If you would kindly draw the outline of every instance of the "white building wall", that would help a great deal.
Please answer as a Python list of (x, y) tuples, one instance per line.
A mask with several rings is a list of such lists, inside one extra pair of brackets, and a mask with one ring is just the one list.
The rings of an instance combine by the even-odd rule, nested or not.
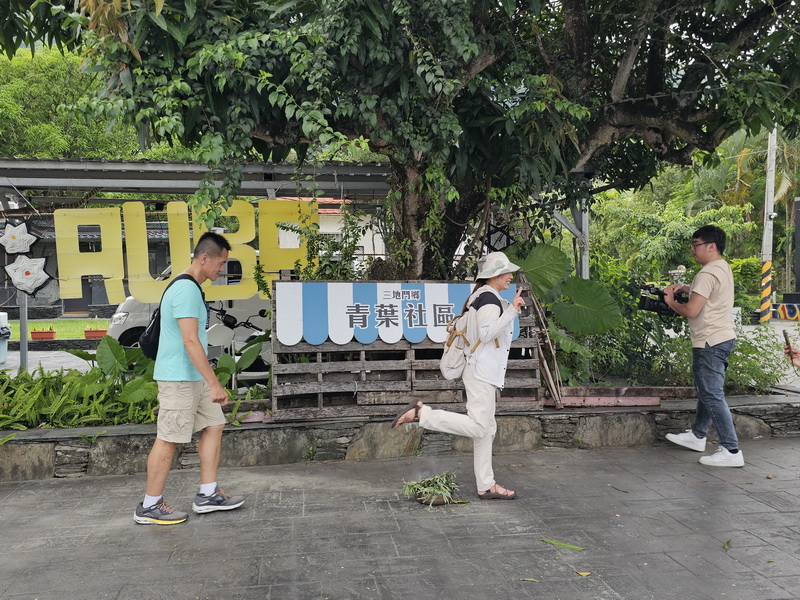
[[(383, 240), (378, 231), (368, 227), (365, 234), (361, 238), (359, 242), (361, 249), (360, 253), (362, 260), (371, 257), (385, 257), (386, 248)], [(320, 214), (319, 218), (320, 234), (333, 235), (341, 234), (342, 226), (342, 218), (340, 214)], [(370, 222), (369, 218), (362, 218), (361, 222), (368, 226)]]

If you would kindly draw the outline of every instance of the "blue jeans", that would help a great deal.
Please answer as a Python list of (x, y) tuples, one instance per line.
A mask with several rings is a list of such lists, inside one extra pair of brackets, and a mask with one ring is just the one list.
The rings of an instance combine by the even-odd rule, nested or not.
[(708, 429), (712, 423), (717, 432), (721, 445), (730, 451), (738, 450), (738, 439), (734, 427), (732, 415), (724, 394), (724, 383), (729, 356), (734, 348), (734, 339), (712, 346), (707, 345), (703, 348), (692, 348), (694, 381), (698, 399), (695, 421), (692, 427), (694, 434), (699, 437), (707, 437)]

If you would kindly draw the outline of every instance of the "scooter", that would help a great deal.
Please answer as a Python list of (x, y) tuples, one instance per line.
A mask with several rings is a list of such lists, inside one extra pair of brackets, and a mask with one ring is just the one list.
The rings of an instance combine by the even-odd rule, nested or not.
[[(240, 384), (250, 387), (257, 384), (269, 385), (270, 375), (270, 361), (271, 347), (268, 334), (249, 321), (256, 315), (240, 321), (220, 307), (209, 306), (209, 310), (217, 314), (220, 322), (211, 326), (207, 331), (209, 359), (220, 376), (220, 371), (229, 373), (229, 378), (221, 382), (235, 391)], [(243, 341), (235, 339), (235, 329), (245, 328), (253, 332)], [(263, 318), (268, 313), (262, 309), (257, 316)]]

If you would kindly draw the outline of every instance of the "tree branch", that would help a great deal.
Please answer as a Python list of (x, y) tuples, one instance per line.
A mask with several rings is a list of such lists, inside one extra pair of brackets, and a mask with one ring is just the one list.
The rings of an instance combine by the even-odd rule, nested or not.
[(649, 26), (652, 22), (655, 4), (655, 0), (649, 0), (644, 9), (637, 25), (635, 34), (632, 38), (628, 47), (619, 62), (619, 66), (609, 93), (610, 97), (613, 102), (618, 102), (623, 98), (626, 92), (631, 73), (644, 40), (649, 31)]
[(721, 128), (709, 133), (698, 124), (703, 119), (691, 113), (687, 115), (665, 115), (656, 111), (650, 103), (642, 102), (634, 104), (617, 105), (614, 111), (607, 111), (606, 115), (596, 121), (581, 150), (572, 171), (578, 170), (596, 155), (618, 140), (629, 135), (636, 134), (656, 152), (662, 160), (677, 164), (691, 164), (692, 154), (698, 149), (712, 152), (727, 135), (727, 129)]
[[(794, 5), (793, 0), (778, 0), (773, 4), (767, 4), (746, 17), (725, 35), (718, 39), (703, 40), (703, 45), (721, 44), (727, 54), (734, 50), (753, 45), (758, 39), (757, 32), (783, 13), (793, 9)], [(705, 76), (709, 64), (715, 65), (716, 61), (723, 57), (717, 55), (711, 56), (703, 52), (695, 62), (688, 66), (684, 75), (678, 87), (679, 92), (689, 89), (696, 89)], [(682, 101), (681, 106), (686, 106), (690, 100), (688, 96)]]
[(477, 56), (473, 58), (467, 66), (465, 74), (460, 80), (458, 85), (454, 86), (452, 97), (457, 96), (460, 91), (480, 73), (499, 60), (500, 54), (484, 49)]
[(558, 64), (547, 49), (544, 44), (539, 27), (534, 22), (532, 25), (533, 32), (536, 39), (537, 47), (544, 63), (547, 68), (550, 75), (557, 78), (558, 76)]

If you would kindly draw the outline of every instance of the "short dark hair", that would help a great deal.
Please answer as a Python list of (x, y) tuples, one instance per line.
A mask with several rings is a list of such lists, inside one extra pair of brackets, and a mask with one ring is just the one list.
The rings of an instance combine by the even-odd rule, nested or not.
[(198, 257), (203, 254), (207, 254), (212, 257), (217, 257), (225, 250), (230, 251), (231, 247), (226, 238), (219, 234), (214, 232), (205, 232), (199, 239), (194, 250), (193, 256)]
[(723, 254), (726, 246), (726, 234), (724, 230), (717, 226), (713, 225), (705, 225), (707, 226), (700, 227), (693, 235), (692, 239), (699, 239), (705, 242), (714, 243), (721, 255)]

